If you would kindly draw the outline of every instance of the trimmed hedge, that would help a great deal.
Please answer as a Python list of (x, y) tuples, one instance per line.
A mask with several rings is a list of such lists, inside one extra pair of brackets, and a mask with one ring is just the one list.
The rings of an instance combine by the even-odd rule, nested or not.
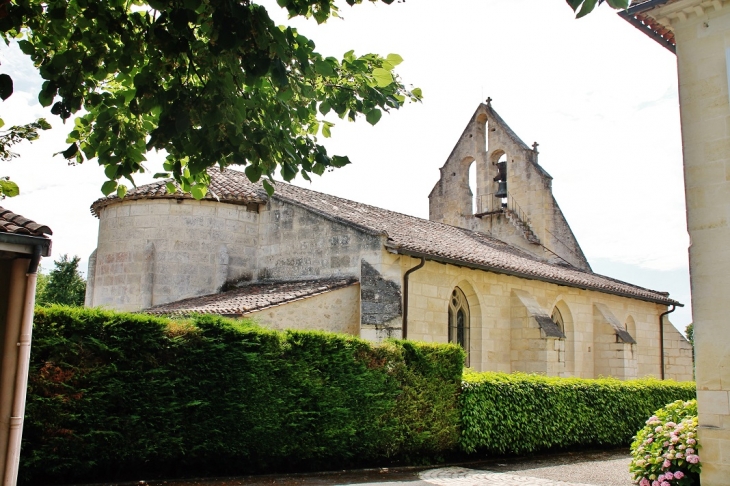
[(286, 468), (315, 469), (363, 465), (382, 458), (432, 457), (456, 448), (459, 435), (458, 395), (461, 384), (464, 354), (458, 346), (392, 341), (378, 347), (358, 338), (320, 332), (270, 331), (245, 322), (202, 316), (181, 322), (141, 315), (56, 306), (36, 309), (26, 416), (20, 474), (23, 482), (104, 481), (190, 475), (227, 475)]
[(606, 379), (549, 378), (534, 374), (471, 373), (465, 374), (461, 397), (462, 431), (459, 443), (465, 452), (485, 451), (491, 453), (525, 453), (548, 449), (581, 446), (627, 446), (654, 411), (675, 400), (688, 400), (696, 397), (695, 383), (645, 379), (625, 381)]

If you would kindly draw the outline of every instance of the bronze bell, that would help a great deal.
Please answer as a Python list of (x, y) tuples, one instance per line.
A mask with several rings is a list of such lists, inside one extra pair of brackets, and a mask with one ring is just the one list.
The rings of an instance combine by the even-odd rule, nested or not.
[(505, 198), (508, 196), (507, 189), (507, 182), (505, 181), (499, 181), (498, 184), (498, 189), (494, 196), (497, 198)]

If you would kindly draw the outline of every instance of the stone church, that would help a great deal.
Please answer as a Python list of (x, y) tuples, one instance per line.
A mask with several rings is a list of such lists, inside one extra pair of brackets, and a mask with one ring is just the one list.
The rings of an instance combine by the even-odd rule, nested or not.
[[(692, 351), (688, 342), (663, 316), (679, 304), (664, 292), (650, 290), (594, 273), (550, 190), (552, 178), (538, 163), (538, 150), (525, 145), (489, 104), (480, 104), (441, 170), (439, 179), (429, 196), (430, 219), (426, 220), (278, 182), (272, 197), (241, 172), (212, 169), (209, 195), (199, 201), (181, 193), (167, 194), (164, 181), (138, 187), (121, 199), (113, 195), (95, 201), (90, 210), (100, 219), (98, 244), (89, 261), (86, 305), (165, 315), (204, 313), (251, 318), (273, 328), (318, 329), (346, 333), (377, 341), (390, 337), (460, 344), (467, 352), (467, 365), (476, 370), (536, 372), (556, 376), (636, 378), (649, 375), (680, 380), (692, 380)], [(476, 195), (469, 188), (469, 168), (476, 163)]]

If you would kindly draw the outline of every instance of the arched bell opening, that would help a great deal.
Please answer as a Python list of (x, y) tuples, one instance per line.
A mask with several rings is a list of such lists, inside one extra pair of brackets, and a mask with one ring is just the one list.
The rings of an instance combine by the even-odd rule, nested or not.
[(492, 181), (492, 190), (491, 192), (498, 202), (499, 206), (503, 208), (507, 206), (508, 191), (507, 172), (507, 156), (505, 152), (500, 150), (498, 150), (493, 153), (491, 158), (495, 174)]

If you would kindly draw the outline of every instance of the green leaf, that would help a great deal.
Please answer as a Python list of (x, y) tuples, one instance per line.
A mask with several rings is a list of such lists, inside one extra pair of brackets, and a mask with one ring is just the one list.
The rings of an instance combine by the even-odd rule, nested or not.
[(346, 156), (338, 156), (336, 155), (331, 158), (331, 165), (336, 168), (340, 168), (351, 163), (348, 157)]
[(112, 180), (108, 181), (106, 181), (102, 186), (101, 190), (104, 195), (107, 196), (109, 195), (117, 189), (117, 182)]
[(0, 117), (0, 128), (2, 128), (5, 124), (5, 123)]
[(19, 188), (16, 183), (5, 179), (1, 179), (0, 182), (0, 192), (5, 196), (10, 197), (14, 197), (19, 195)]
[(194, 199), (199, 200), (203, 199), (206, 195), (208, 190), (207, 186), (198, 184), (196, 185), (191, 187), (191, 195), (192, 195)]
[(625, 9), (629, 8), (630, 0), (607, 0), (608, 3), (612, 8), (617, 9)]
[(392, 74), (388, 70), (381, 68), (374, 68), (372, 75), (376, 82), (378, 87), (386, 87), (393, 83), (394, 81)]
[(174, 194), (177, 190), (177, 188), (173, 182), (167, 182), (166, 185), (167, 192), (170, 194)]
[(5, 74), (0, 74), (0, 99), (5, 100), (12, 95), (13, 91), (13, 83), (12, 79), (9, 75)]
[(277, 95), (277, 98), (281, 101), (286, 103), (292, 99), (294, 95), (294, 91), (290, 88), (286, 88), (279, 91)]
[(371, 125), (375, 125), (381, 119), (382, 115), (381, 109), (375, 108), (368, 112), (367, 111), (366, 118), (367, 122), (371, 124)]
[(61, 153), (64, 158), (69, 159), (73, 158), (78, 152), (79, 150), (79, 146), (75, 143), (71, 144), (67, 149), (62, 152)]
[(576, 11), (583, 1), (584, 0), (566, 0), (569, 5), (573, 10), (574, 11)]
[(392, 66), (396, 66), (402, 63), (403, 59), (400, 55), (392, 53), (387, 55), (386, 59)]
[(322, 126), (322, 135), (326, 138), (330, 138), (331, 136), (331, 129), (334, 125), (333, 123), (325, 121), (323, 121)]
[(79, 132), (76, 130), (72, 130), (67, 137), (66, 142), (67, 143), (72, 143), (78, 141), (80, 136)]
[(329, 101), (325, 101), (320, 104), (319, 109), (319, 110), (322, 115), (326, 115), (331, 109), (331, 105)]
[(582, 5), (580, 9), (580, 10), (576, 16), (576, 18), (581, 18), (593, 11), (597, 3), (597, 0), (585, 0)]
[(120, 198), (124, 198), (127, 192), (127, 188), (125, 185), (121, 184), (117, 186), (117, 196)]
[(319, 60), (314, 62), (315, 71), (319, 74), (328, 77), (334, 76), (334, 71), (332, 67), (329, 62), (323, 60)]
[(43, 90), (39, 93), (38, 98), (39, 102), (43, 107), (47, 107), (51, 105), (55, 96), (55, 92), (49, 92), (45, 90)]
[(248, 165), (244, 171), (248, 179), (253, 182), (258, 182), (262, 174), (262, 169), (257, 165)]
[(410, 92), (417, 98), (422, 98), (422, 92), (421, 88), (415, 88)]
[(273, 195), (275, 191), (274, 187), (270, 184), (268, 180), (264, 180), (263, 182), (263, 186), (269, 196), (271, 196)]
[(104, 170), (104, 172), (107, 178), (111, 180), (115, 180), (118, 170), (119, 166), (115, 165), (107, 165)]

